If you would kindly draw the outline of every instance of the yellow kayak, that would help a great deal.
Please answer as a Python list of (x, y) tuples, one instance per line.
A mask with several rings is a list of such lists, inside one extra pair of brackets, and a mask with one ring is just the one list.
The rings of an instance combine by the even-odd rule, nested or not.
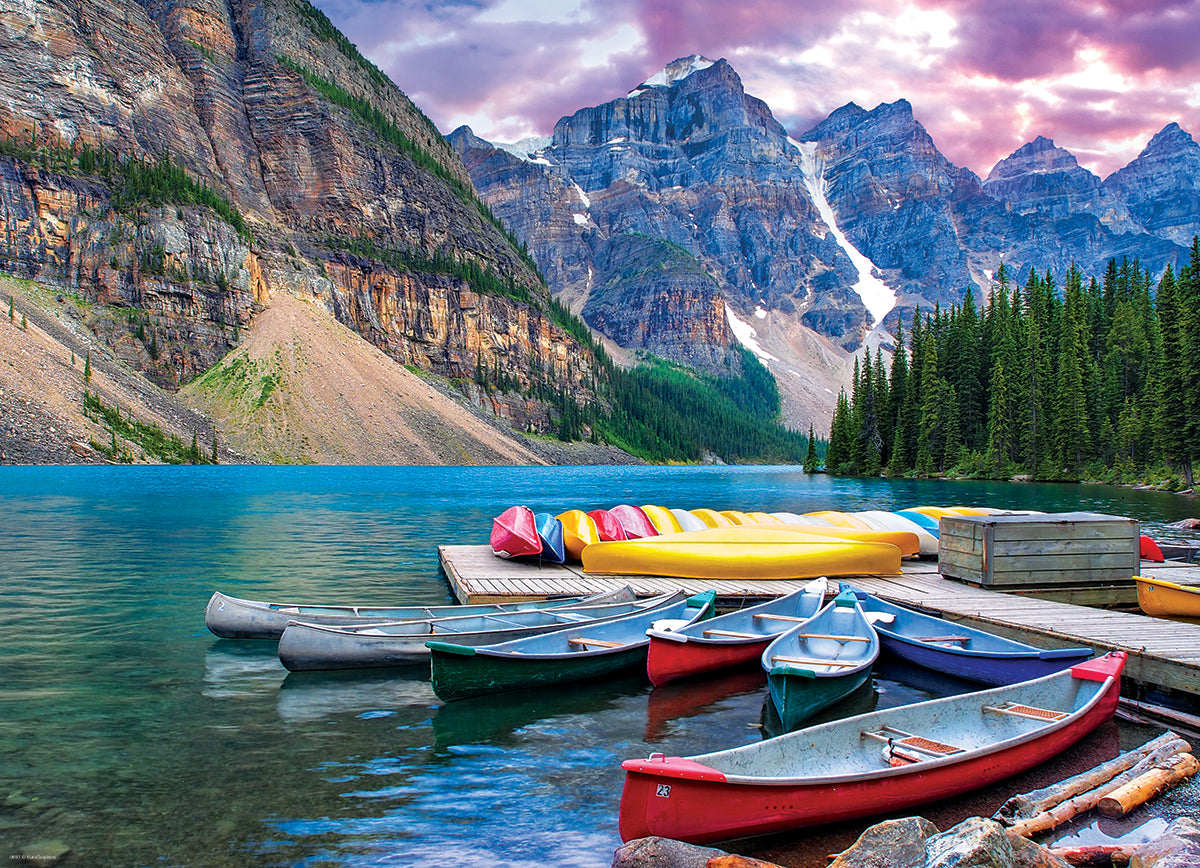
[[(918, 556), (921, 552), (921, 540), (917, 533), (908, 531), (862, 530), (855, 528), (832, 527), (809, 525), (791, 525), (779, 523), (770, 525), (750, 526), (747, 530), (765, 529), (860, 542), (880, 542), (894, 545), (900, 550), (903, 557)], [(731, 532), (738, 529), (730, 528)]]
[(668, 508), (656, 505), (642, 505), (642, 509), (660, 534), (680, 533), (684, 530), (675, 514)]
[(715, 528), (623, 542), (600, 542), (585, 547), (582, 560), (584, 572), (604, 574), (649, 575), (716, 580), (723, 579), (792, 579), (843, 576), (900, 575), (901, 549), (889, 543), (847, 540), (782, 528), (745, 526), (733, 528)]
[(1144, 613), (1156, 616), (1200, 618), (1200, 586), (1188, 586), (1147, 577), (1135, 576), (1139, 606)]
[(584, 548), (600, 541), (599, 534), (594, 521), (588, 514), (578, 509), (572, 509), (555, 516), (562, 523), (564, 547), (568, 560), (580, 561)]

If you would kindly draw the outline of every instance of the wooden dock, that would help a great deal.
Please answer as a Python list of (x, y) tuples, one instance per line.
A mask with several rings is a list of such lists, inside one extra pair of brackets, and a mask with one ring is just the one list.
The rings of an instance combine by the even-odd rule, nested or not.
[[(1125, 669), (1127, 698), (1141, 701), (1148, 692), (1163, 691), (1178, 699), (1194, 713), (1200, 712), (1200, 624), (1154, 618), (1138, 613), (1077, 606), (1088, 593), (1068, 602), (1025, 594), (1010, 594), (974, 586), (939, 575), (936, 560), (905, 561), (901, 577), (857, 577), (845, 580), (877, 596), (1038, 646), (1087, 645), (1099, 653), (1121, 649), (1130, 655)], [(804, 585), (806, 581), (697, 580), (639, 576), (590, 575), (575, 565), (534, 564), (496, 558), (487, 545), (469, 546), (439, 546), (439, 560), (456, 597), (461, 603), (545, 598), (556, 595), (585, 595), (628, 585), (640, 596), (682, 589), (690, 593), (715, 588), (720, 604), (730, 608), (787, 593)], [(1142, 575), (1185, 584), (1200, 584), (1200, 566), (1142, 563)], [(1114, 591), (1125, 605), (1132, 585)]]

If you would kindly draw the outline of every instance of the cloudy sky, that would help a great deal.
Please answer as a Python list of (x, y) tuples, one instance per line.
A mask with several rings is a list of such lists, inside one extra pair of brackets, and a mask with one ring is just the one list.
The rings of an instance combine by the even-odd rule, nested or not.
[(1200, 136), (1200, 0), (651, 0), (313, 0), (446, 134), (465, 122), (480, 136), (498, 142), (551, 133), (560, 116), (622, 96), (675, 58), (695, 53), (731, 62), (749, 93), (766, 101), (779, 121), (793, 134), (803, 133), (837, 107), (852, 101), (867, 109), (904, 97), (947, 158), (985, 177), (996, 161), (1041, 134), (1071, 151), (1083, 165), (1103, 177), (1132, 160), (1158, 130), (1174, 120), (1195, 137)]

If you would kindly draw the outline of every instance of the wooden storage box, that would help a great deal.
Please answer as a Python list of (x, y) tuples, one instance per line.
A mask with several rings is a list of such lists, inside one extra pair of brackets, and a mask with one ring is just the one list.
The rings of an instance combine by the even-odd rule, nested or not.
[(940, 520), (939, 545), (939, 573), (983, 586), (1000, 588), (1081, 585), (1092, 583), (1130, 582), (1139, 569), (1139, 524), (1135, 519), (1091, 513), (1074, 512), (1048, 514), (945, 517)]

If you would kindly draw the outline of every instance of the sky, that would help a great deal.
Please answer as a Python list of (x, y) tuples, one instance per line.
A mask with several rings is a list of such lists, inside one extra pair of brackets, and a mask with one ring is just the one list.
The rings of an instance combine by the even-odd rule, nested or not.
[(444, 134), (465, 123), (486, 140), (509, 143), (531, 135), (550, 135), (558, 118), (621, 97), (674, 59), (693, 54), (730, 62), (749, 93), (765, 101), (791, 135), (800, 135), (851, 101), (866, 109), (905, 98), (946, 158), (985, 177), (995, 163), (1041, 134), (1072, 153), (1081, 165), (1103, 177), (1132, 161), (1162, 127), (1174, 121), (1195, 137), (1200, 133), (1200, 0), (694, 0), (313, 0), (340, 30), (431, 118)]

